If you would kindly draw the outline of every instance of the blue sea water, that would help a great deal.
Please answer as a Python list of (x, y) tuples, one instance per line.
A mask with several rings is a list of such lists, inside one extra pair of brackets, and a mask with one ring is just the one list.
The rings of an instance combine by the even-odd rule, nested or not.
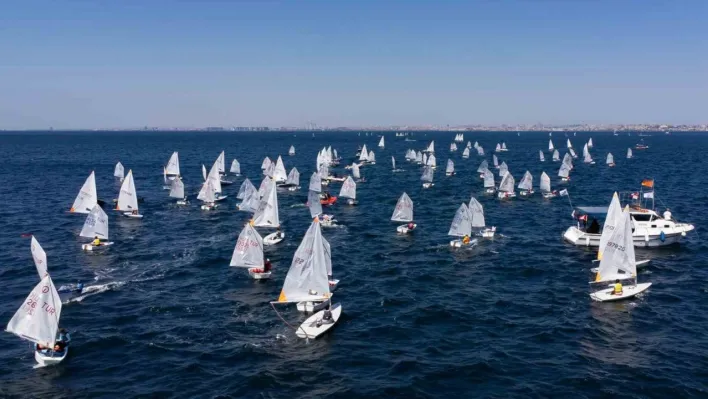
[[(30, 345), (9, 333), (0, 334), (0, 397), (87, 397), (424, 398), (451, 397), (520, 398), (547, 397), (708, 398), (707, 246), (700, 238), (708, 221), (705, 184), (708, 136), (690, 133), (645, 137), (649, 149), (625, 160), (626, 149), (640, 139), (635, 135), (579, 132), (570, 138), (578, 150), (592, 136), (596, 166), (576, 161), (572, 183), (562, 186), (556, 177), (559, 164), (550, 162), (547, 133), (466, 132), (464, 140), (479, 141), (490, 157), (495, 144), (504, 140), (511, 151), (499, 155), (517, 180), (529, 169), (537, 186), (542, 170), (551, 175), (553, 188), (568, 188), (573, 205), (607, 205), (614, 190), (637, 190), (642, 178), (654, 177), (660, 212), (668, 205), (676, 218), (698, 226), (678, 247), (636, 251), (639, 258), (653, 258), (638, 278), (655, 284), (642, 297), (620, 303), (598, 304), (588, 298), (592, 251), (565, 244), (560, 235), (571, 222), (568, 198), (501, 201), (485, 196), (476, 169), (482, 158), (473, 154), (468, 160), (446, 150), (455, 133), (443, 132), (414, 133), (414, 143), (386, 132), (386, 149), (377, 149), (378, 134), (289, 132), (268, 133), (30, 132), (0, 134), (0, 320), (6, 324), (38, 280), (25, 234), (34, 234), (47, 252), (49, 270), (57, 286), (82, 282), (104, 290), (62, 308), (61, 324), (73, 333), (70, 357), (58, 367), (35, 369)], [(343, 304), (343, 317), (328, 335), (310, 342), (297, 338), (268, 305), (278, 296), (293, 255), (310, 222), (305, 189), (319, 149), (330, 144), (348, 161), (363, 143), (376, 152), (378, 164), (361, 168), (367, 182), (357, 185), (358, 207), (338, 203), (330, 209), (343, 226), (323, 230), (331, 245), (335, 277), (342, 280), (334, 298)], [(235, 195), (244, 176), (260, 184), (262, 158), (281, 154), (287, 168), (298, 167), (303, 189), (296, 193), (279, 192), (280, 217), (287, 240), (265, 252), (274, 264), (274, 279), (264, 282), (251, 281), (244, 269), (228, 267), (237, 236), (249, 215), (235, 210)], [(129, 220), (109, 211), (112, 247), (102, 253), (82, 253), (78, 235), (85, 217), (66, 213), (90, 171), (95, 169), (99, 198), (111, 202), (120, 187), (112, 175), (117, 160), (133, 171), (144, 220)], [(450, 251), (447, 232), (456, 209), (474, 195), (484, 205), (487, 223), (498, 227), (498, 238), (483, 241), (471, 250)], [(195, 197), (201, 183), (201, 164), (209, 166), (224, 149), (228, 166), (234, 157), (241, 162), (243, 176), (223, 191), (231, 197), (216, 212), (201, 212)], [(420, 167), (403, 161), (406, 148), (422, 149), (434, 138), (439, 166), (451, 157), (459, 173), (448, 178), (439, 167), (432, 190), (421, 190)], [(182, 174), (193, 205), (177, 208), (162, 187), (162, 168), (173, 151), (179, 151)], [(398, 236), (390, 217), (398, 197), (405, 191), (413, 198), (418, 229), (412, 236)], [(305, 319), (291, 307), (282, 313), (291, 324)], [(603, 164), (607, 151), (614, 153), (617, 167), (610, 169)], [(555, 146), (565, 148), (565, 134), (553, 133)], [(406, 172), (391, 174), (391, 155)], [(296, 146), (296, 156), (286, 156), (290, 144)], [(537, 160), (541, 148), (549, 161)], [(340, 184), (329, 187), (338, 194)]]

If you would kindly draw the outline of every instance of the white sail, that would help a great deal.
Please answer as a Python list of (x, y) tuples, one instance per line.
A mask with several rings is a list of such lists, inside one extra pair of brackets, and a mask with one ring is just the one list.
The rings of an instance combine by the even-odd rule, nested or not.
[(184, 191), (184, 185), (181, 179), (179, 178), (175, 178), (172, 182), (171, 184), (169, 196), (172, 198), (176, 198), (181, 199), (185, 198)]
[(295, 155), (296, 151), (295, 153), (295, 148), (292, 144), (289, 149), (288, 154), (292, 156), (293, 155)]
[(308, 203), (307, 203), (310, 213), (313, 218), (323, 213), (323, 211), (319, 196), (319, 193), (312, 191), (308, 191)]
[(572, 148), (572, 144), (568, 138), (567, 140), (567, 148), (570, 149)]
[(352, 172), (352, 176), (356, 179), (361, 179), (359, 164), (353, 163), (351, 168)]
[(348, 176), (346, 180), (343, 183), (339, 195), (339, 197), (345, 198), (356, 199), (356, 184), (352, 177)]
[(587, 145), (591, 148), (593, 147), (593, 142), (591, 137), (588, 141)]
[(329, 279), (327, 273), (329, 261), (331, 270), (331, 260), (327, 259), (329, 255), (320, 229), (319, 220), (315, 218), (296, 251), (278, 299), (280, 303), (324, 300), (330, 297)]
[(298, 170), (294, 167), (290, 172), (287, 177), (286, 184), (289, 185), (299, 186), (299, 179), (300, 175)]
[(572, 158), (567, 152), (564, 156), (563, 160), (563, 164), (567, 165), (569, 169), (573, 169), (573, 163)]
[(368, 158), (369, 154), (365, 144), (363, 146), (360, 152), (359, 160), (363, 162), (365, 162), (369, 160)]
[(261, 168), (262, 170), (266, 170), (272, 163), (272, 162), (269, 157), (265, 157), (262, 163)]
[(173, 152), (165, 168), (167, 174), (170, 175), (178, 176), (180, 175), (180, 171), (179, 160), (178, 152)]
[(539, 157), (541, 162), (545, 162), (545, 158), (544, 154), (542, 150), (539, 150)]
[(575, 152), (573, 148), (569, 148), (568, 150), (570, 154), (572, 157), (573, 158), (577, 158), (577, 154)]
[(383, 149), (385, 147), (384, 136), (382, 136), (379, 142), (378, 147)]
[(273, 172), (273, 179), (277, 182), (285, 182), (287, 179), (287, 173), (281, 156), (278, 156), (278, 158), (276, 162), (276, 165)]
[(463, 151), (462, 157), (466, 159), (467, 157), (468, 159), (470, 155), (470, 151), (468, 147), (466, 147)]
[(529, 171), (526, 171), (522, 179), (517, 187), (522, 190), (524, 190), (528, 191), (532, 190), (533, 181), (533, 177)]
[(588, 149), (588, 145), (586, 144), (585, 144), (583, 149), (584, 163), (592, 163), (593, 161)]
[(433, 181), (433, 171), (432, 167), (428, 166), (425, 166), (423, 170), (423, 175), (422, 173), (421, 179), (423, 182), (432, 183)]
[(484, 156), (485, 154), (484, 150), (482, 146), (478, 146), (477, 149), (478, 155), (480, 156)]
[(598, 271), (596, 275), (595, 282), (603, 282), (612, 281), (619, 278), (626, 278), (636, 276), (636, 261), (632, 233), (632, 224), (628, 209), (621, 213), (621, 218), (618, 225), (613, 230), (603, 250)]
[(393, 213), (391, 219), (392, 221), (401, 222), (413, 222), (413, 203), (409, 196), (404, 192), (399, 199), (396, 205)]
[(318, 193), (322, 191), (321, 184), (321, 178), (320, 176), (317, 172), (313, 172), (310, 179), (309, 188), (310, 191), (313, 191)]
[(415, 159), (416, 163), (423, 163), (423, 155), (425, 155), (421, 152), (417, 152), (416, 154), (416, 158)]
[(627, 153), (626, 157), (627, 159), (631, 159), (633, 157), (632, 150), (633, 149), (629, 148), (627, 149)]
[(552, 159), (554, 160), (552, 161), (560, 161), (560, 157), (558, 149), (554, 150)]
[(121, 162), (118, 162), (115, 167), (114, 172), (114, 177), (116, 177), (122, 179), (124, 178), (124, 167)]
[(427, 160), (427, 165), (428, 165), (434, 168), (437, 166), (436, 162), (436, 158), (434, 154), (430, 154), (430, 155)]
[(218, 167), (218, 163), (215, 163), (212, 167), (208, 175), (207, 176), (207, 180), (211, 181), (211, 184), (214, 190), (217, 194), (222, 192), (221, 179), (220, 173)]
[(608, 209), (602, 232), (598, 249), (597, 257), (598, 261), (602, 259), (604, 250), (614, 231), (616, 229), (622, 225), (623, 221), (622, 206), (621, 206), (617, 192), (614, 192), (610, 205)]
[(454, 173), (454, 164), (452, 160), (450, 159), (448, 159), (446, 169), (446, 174), (450, 174)]
[(256, 192), (255, 186), (253, 186), (253, 185), (247, 177), (243, 182), (240, 187), (237, 195), (237, 199), (244, 199), (247, 192), (248, 191), (252, 188), (254, 192), (255, 190)]
[(430, 153), (434, 153), (435, 152), (434, 149), (434, 141), (431, 141), (426, 151)]
[(88, 214), (97, 203), (97, 194), (95, 178), (95, 174), (93, 170), (84, 183), (69, 212)]
[(62, 305), (61, 300), (50, 276), (47, 274), (34, 288), (6, 326), (6, 330), (20, 337), (35, 343), (51, 348), (55, 345)]
[(500, 183), (499, 188), (498, 190), (502, 192), (507, 192), (511, 193), (514, 192), (515, 179), (513, 177), (511, 173), (506, 173), (503, 177)]
[(424, 165), (428, 165), (428, 158), (427, 153), (424, 153), (422, 156), (422, 164)]
[(395, 157), (392, 156), (391, 158), (392, 162), (392, 170), (396, 170), (396, 166)]
[(545, 172), (543, 172), (540, 179), (540, 188), (541, 192), (549, 192), (551, 191), (551, 187), (550, 178)]
[(275, 182), (271, 181), (264, 197), (261, 201), (261, 203), (253, 218), (255, 227), (271, 227), (275, 228), (280, 226), (278, 204), (277, 195), (277, 191), (275, 188)]
[(503, 163), (499, 166), (499, 177), (501, 177), (505, 176), (508, 172), (508, 167), (506, 163), (505, 162), (501, 162)]
[(550, 152), (554, 151), (555, 148), (553, 144), (552, 139), (549, 139), (548, 151)]
[(505, 142), (502, 142), (501, 146), (502, 150), (507, 150), (507, 147)]
[(483, 206), (473, 196), (469, 203), (468, 208), (471, 215), (471, 226), (475, 228), (484, 227), (486, 223), (484, 216)]
[(232, 162), (230, 169), (230, 173), (238, 175), (240, 175), (241, 171), (240, 164), (235, 158)]
[(101, 239), (108, 239), (108, 218), (106, 214), (99, 205), (95, 205), (87, 217), (80, 233), (81, 237), (93, 238), (97, 236)]
[(614, 158), (612, 154), (613, 153), (608, 153), (606, 159), (606, 163), (609, 164), (614, 164)]
[(494, 174), (488, 169), (484, 171), (484, 188), (491, 188), (495, 187), (495, 181)]
[(242, 196), (242, 202), (238, 205), (238, 209), (248, 212), (255, 212), (258, 208), (260, 204), (260, 197), (256, 188), (249, 182), (249, 184), (245, 186)]
[(461, 237), (466, 236), (470, 236), (472, 227), (471, 222), (472, 216), (466, 204), (462, 203), (458, 209), (454, 217), (447, 235), (453, 236), (457, 236)]
[(138, 205), (136, 189), (135, 188), (132, 170), (129, 171), (121, 186), (121, 187), (117, 203), (116, 210), (127, 211), (138, 210)]
[(206, 168), (204, 164), (202, 164), (202, 172), (203, 180), (206, 181), (207, 179), (207, 173)]
[(31, 252), (40, 280), (44, 278), (48, 274), (47, 265), (47, 257), (45, 252), (39, 243), (33, 235), (31, 241)]
[(226, 152), (222, 151), (217, 158), (216, 161), (217, 170), (219, 174), (224, 174), (225, 172), (225, 153)]
[(370, 163), (374, 163), (376, 161), (375, 154), (373, 151), (369, 151), (368, 160)]
[(261, 182), (258, 189), (258, 198), (263, 198), (266, 194), (266, 192), (269, 187), (271, 180), (270, 178), (264, 178)]
[(495, 149), (495, 152), (500, 152), (501, 150), (501, 146), (498, 142)]
[(207, 179), (203, 184), (198, 194), (197, 199), (202, 201), (205, 203), (215, 203), (215, 197), (216, 193), (211, 179)]
[(483, 173), (488, 170), (488, 164), (487, 160), (483, 160), (479, 166), (476, 172)]
[(497, 156), (493, 154), (493, 166), (495, 167), (499, 167), (499, 164)]
[(247, 223), (240, 233), (230, 261), (230, 266), (253, 268), (262, 268), (264, 264), (263, 245), (262, 237), (259, 234), (250, 223)]

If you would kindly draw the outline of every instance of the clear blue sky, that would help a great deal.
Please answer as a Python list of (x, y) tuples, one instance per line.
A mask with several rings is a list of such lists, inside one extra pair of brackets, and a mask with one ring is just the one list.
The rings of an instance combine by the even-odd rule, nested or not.
[(582, 1), (401, 1), (175, 1), (153, 0), (85, 1), (27, 1), (5, 2), (0, 13), (0, 128), (66, 128), (233, 125), (302, 126), (309, 120), (321, 126), (391, 124), (601, 123), (641, 122), (704, 123), (708, 120), (708, 1)]

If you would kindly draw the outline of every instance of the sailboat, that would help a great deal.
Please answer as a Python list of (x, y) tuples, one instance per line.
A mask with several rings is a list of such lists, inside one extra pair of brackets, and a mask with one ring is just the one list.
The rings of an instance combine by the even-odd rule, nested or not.
[(295, 148), (292, 144), (289, 149), (288, 154), (290, 156), (294, 156), (296, 152), (295, 149)]
[(456, 143), (452, 142), (454, 143), (451, 143), (450, 148), (450, 152), (455, 152), (457, 151), (457, 147)]
[(216, 192), (211, 179), (207, 179), (203, 184), (198, 194), (197, 199), (202, 201), (201, 210), (212, 210), (218, 207), (218, 204), (215, 203), (216, 199)]
[(95, 174), (93, 170), (84, 183), (73, 204), (69, 211), (71, 213), (89, 214), (98, 202), (95, 178)]
[(496, 151), (497, 153), (502, 151), (502, 148), (500, 144), (498, 142), (495, 149), (495, 153)]
[(520, 195), (526, 197), (531, 196), (534, 192), (532, 187), (533, 183), (533, 178), (530, 172), (527, 170), (521, 180), (518, 186), (520, 190)]
[(506, 173), (502, 178), (498, 190), (498, 198), (503, 200), (512, 198), (517, 196), (514, 191), (515, 180), (511, 173)]
[(504, 177), (508, 172), (508, 167), (506, 163), (504, 162), (503, 161), (501, 165), (499, 165), (498, 171), (499, 177)]
[(130, 169), (122, 184), (115, 210), (123, 212), (123, 215), (132, 218), (140, 219), (144, 217), (139, 212), (137, 196), (132, 171)]
[(552, 139), (549, 139), (548, 151), (552, 153), (553, 151), (554, 153), (555, 148), (553, 144)]
[(171, 189), (169, 195), (172, 198), (177, 198), (176, 205), (187, 205), (188, 202), (185, 196), (184, 189), (184, 185), (181, 179), (177, 178), (177, 179), (172, 180)]
[(163, 169), (168, 179), (171, 180), (182, 175), (180, 173), (179, 159), (178, 152), (173, 152), (173, 153), (168, 161), (167, 165)]
[(583, 149), (583, 154), (584, 158), (583, 162), (587, 164), (595, 164), (595, 163), (590, 154), (588, 148), (588, 144), (585, 144), (584, 148)]
[[(79, 236), (92, 239), (107, 240), (109, 239), (108, 232), (108, 218), (106, 214), (100, 206), (95, 205), (88, 215)], [(81, 245), (83, 251), (93, 251), (98, 249), (102, 249), (113, 244), (113, 242), (104, 241), (100, 241), (99, 245), (94, 245), (94, 242), (83, 244)]]
[(484, 179), (485, 174), (488, 169), (488, 164), (487, 160), (483, 160), (480, 164), (477, 170), (477, 171), (480, 175), (480, 179)]
[(220, 185), (224, 186), (225, 185), (230, 185), (234, 183), (233, 181), (226, 178), (225, 161), (225, 153), (226, 152), (222, 151), (215, 162), (215, 166), (217, 167), (218, 177), (220, 181)]
[(615, 292), (614, 287), (607, 288), (591, 293), (590, 297), (596, 301), (605, 302), (631, 298), (648, 289), (652, 283), (638, 284), (635, 253), (632, 235), (632, 224), (628, 207), (622, 212), (617, 224), (611, 233), (601, 253), (599, 251), (600, 263), (595, 279), (592, 283), (604, 283), (621, 280), (634, 279), (634, 285), (624, 286), (620, 292)]
[(544, 199), (549, 199), (555, 197), (556, 197), (557, 194), (551, 190), (551, 186), (550, 177), (544, 172), (543, 171), (540, 179), (540, 183), (539, 187)]
[(392, 156), (391, 158), (392, 162), (392, 173), (401, 172), (405, 170), (396, 168), (396, 164), (395, 157)]
[(463, 159), (468, 159), (470, 155), (470, 148), (466, 147), (463, 151), (462, 156)]
[(570, 180), (569, 173), (570, 173), (571, 167), (565, 162), (563, 162), (560, 167), (559, 169), (558, 176), (562, 178), (561, 179), (562, 182), (566, 182)]
[(329, 244), (322, 235), (318, 218), (315, 217), (295, 253), (278, 300), (271, 303), (275, 310), (275, 304), (303, 303), (303, 309), (307, 303), (324, 303), (326, 308), (319, 310), (303, 322), (296, 330), (296, 336), (303, 338), (316, 338), (334, 326), (341, 315), (342, 309), (341, 304), (331, 305), (331, 296), (330, 281), (327, 270), (331, 271), (331, 254)]
[(434, 149), (434, 141), (431, 141), (429, 145), (425, 151), (423, 151), (431, 154), (435, 152)]
[(503, 152), (509, 151), (508, 150), (505, 142), (502, 142), (501, 145), (501, 149), (499, 149)]
[(408, 224), (401, 225), (397, 227), (397, 232), (401, 234), (406, 234), (416, 229), (417, 228), (417, 224), (413, 222), (413, 203), (409, 196), (404, 192), (399, 199), (394, 209), (391, 220), (397, 222), (403, 222)]
[(484, 183), (485, 193), (488, 194), (494, 194), (496, 191), (495, 181), (494, 174), (488, 169), (484, 171)]
[(478, 146), (477, 149), (478, 155), (480, 156), (484, 156), (485, 154), (484, 150), (482, 146)]
[(423, 182), (422, 187), (425, 189), (429, 188), (433, 186), (434, 186), (433, 179), (433, 170), (431, 166), (427, 165), (425, 165), (423, 171), (423, 175), (422, 173), (421, 179)]
[(493, 166), (498, 169), (499, 168), (499, 164), (497, 156), (494, 153), (492, 156)]
[(70, 338), (58, 339), (57, 335), (62, 306), (61, 300), (49, 274), (46, 274), (34, 288), (7, 324), (6, 331), (16, 335), (21, 338), (34, 343), (34, 353), (37, 364), (35, 367), (41, 367), (55, 365), (64, 360), (68, 353)]
[(613, 157), (612, 153), (608, 153), (606, 159), (606, 164), (610, 167), (614, 167), (615, 165), (614, 161), (614, 157)]
[(290, 172), (287, 177), (286, 182), (279, 187), (287, 188), (288, 191), (296, 191), (300, 189), (299, 181), (300, 177), (299, 171), (294, 167)]
[(560, 157), (558, 149), (554, 150), (552, 158), (553, 161), (556, 162), (560, 161)]
[(539, 154), (540, 162), (545, 162), (545, 158), (544, 154), (542, 150), (539, 150)]
[(230, 266), (241, 267), (248, 268), (249, 275), (254, 279), (268, 279), (272, 276), (270, 271), (264, 271), (263, 240), (259, 234), (254, 228), (252, 223), (248, 222), (244, 227), (240, 233), (230, 261)]
[(207, 173), (206, 168), (204, 164), (203, 163), (201, 167), (203, 179), (205, 182), (207, 179)]
[(472, 228), (471, 223), (472, 216), (466, 204), (462, 203), (458, 209), (454, 217), (449, 230), (448, 235), (458, 237), (462, 237), (464, 238), (450, 241), (450, 246), (454, 248), (459, 248), (465, 246), (477, 244), (477, 240), (470, 240), (471, 232)]
[(273, 171), (273, 175), (272, 177), (276, 184), (277, 185), (284, 184), (287, 180), (287, 173), (281, 156), (278, 156), (275, 167)]
[(237, 195), (237, 198), (242, 200), (242, 202), (236, 206), (238, 210), (254, 213), (257, 210), (260, 203), (260, 196), (257, 189), (255, 187), (250, 181), (249, 179), (245, 179), (241, 186)]
[(480, 229), (478, 234), (484, 238), (493, 238), (496, 231), (496, 226), (486, 227), (486, 222), (484, 217), (484, 213), (482, 205), (473, 197), (471, 197), (468, 207), (469, 211), (471, 215), (471, 227)]
[(569, 149), (573, 148), (572, 144), (569, 138), (567, 140), (567, 148)]
[(448, 159), (446, 167), (446, 176), (451, 176), (455, 175), (455, 173), (454, 162), (450, 159)]
[(632, 150), (633, 149), (629, 148), (628, 147), (627, 152), (626, 158), (629, 159), (633, 158), (633, 155)]
[(264, 172), (271, 166), (272, 162), (269, 157), (265, 157), (262, 163), (261, 168)]
[(266, 235), (263, 239), (264, 245), (274, 245), (279, 243), (284, 239), (284, 235), (280, 230), (280, 225), (278, 205), (277, 192), (275, 183), (273, 180), (269, 179), (265, 194), (261, 200), (259, 207), (254, 214), (253, 221), (255, 227), (262, 227), (277, 228), (276, 232)]
[(118, 162), (115, 167), (114, 172), (114, 177), (118, 178), (121, 183), (124, 179), (124, 167), (121, 162)]
[(342, 185), (339, 195), (340, 198), (347, 198), (347, 204), (352, 205), (357, 205), (358, 203), (356, 200), (356, 184), (350, 175), (349, 175)]
[(587, 143), (588, 147), (591, 148), (593, 147), (593, 143), (592, 138), (589, 138), (588, 142)]
[(222, 182), (221, 175), (219, 171), (219, 165), (216, 161), (208, 173), (206, 180), (211, 181), (211, 185), (214, 191), (214, 201), (216, 202), (224, 200), (228, 197), (222, 194)]
[(572, 158), (577, 159), (578, 157), (573, 148), (569, 148), (568, 151)]
[(359, 157), (360, 164), (363, 165), (367, 162), (369, 161), (369, 154), (365, 144), (364, 144), (360, 152)]
[(384, 136), (381, 136), (381, 138), (378, 144), (378, 147), (382, 149), (384, 149), (385, 145), (384, 140)]
[(241, 172), (240, 164), (238, 160), (236, 159), (235, 158), (232, 162), (230, 169), (230, 173), (231, 173), (237, 176), (240, 176)]

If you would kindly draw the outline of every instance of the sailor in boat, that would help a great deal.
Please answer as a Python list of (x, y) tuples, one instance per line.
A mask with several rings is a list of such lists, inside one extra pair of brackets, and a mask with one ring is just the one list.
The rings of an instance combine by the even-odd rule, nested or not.
[(672, 213), (671, 213), (669, 208), (666, 208), (665, 212), (663, 214), (663, 218), (668, 221), (670, 221), (672, 217)]
[(462, 238), (462, 242), (464, 245), (468, 245), (470, 242), (470, 237), (467, 235), (466, 235)]
[(407, 226), (407, 228), (410, 232), (411, 231), (415, 229), (415, 224), (413, 222), (409, 222)]
[(600, 226), (597, 220), (594, 217), (590, 225), (586, 230), (587, 233), (594, 234), (600, 234)]
[(60, 328), (58, 338), (53, 348), (47, 347), (40, 344), (36, 344), (35, 350), (45, 355), (56, 354), (61, 356), (70, 341), (70, 337), (68, 332), (64, 328)]
[(278, 225), (276, 233), (276, 237), (274, 238), (284, 238), (284, 233), (281, 231), (279, 226)]
[(92, 246), (97, 247), (101, 245), (101, 244), (100, 240), (98, 236), (95, 236), (93, 241), (92, 242)]
[(613, 288), (612, 294), (615, 295), (622, 295), (623, 293), (623, 287), (619, 279), (616, 279)]
[(133, 209), (131, 213), (133, 215), (138, 215), (138, 211), (137, 209)]
[(324, 324), (333, 324), (334, 322), (331, 312), (329, 308), (328, 308), (326, 309), (325, 309), (322, 317), (317, 323), (317, 327), (319, 327)]
[(256, 273), (267, 273), (271, 272), (272, 268), (272, 265), (269, 259), (267, 259), (265, 260), (263, 269), (253, 269), (253, 272)]

